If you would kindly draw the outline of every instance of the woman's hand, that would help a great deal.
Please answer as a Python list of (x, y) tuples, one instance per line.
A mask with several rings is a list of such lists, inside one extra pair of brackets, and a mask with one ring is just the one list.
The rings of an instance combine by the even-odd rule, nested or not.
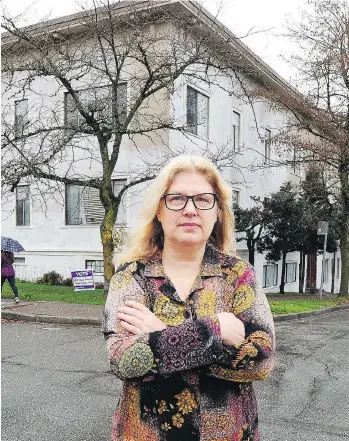
[(233, 313), (222, 312), (217, 314), (218, 319), (220, 323), (221, 331), (221, 336), (223, 344), (229, 345), (233, 345), (238, 344), (243, 342), (245, 338), (245, 328), (243, 322), (236, 317)]
[(165, 329), (166, 325), (153, 313), (145, 306), (138, 302), (130, 300), (125, 302), (126, 306), (118, 308), (118, 316), (121, 321), (120, 326), (129, 332), (135, 335), (141, 335), (149, 332), (156, 331), (160, 331)]

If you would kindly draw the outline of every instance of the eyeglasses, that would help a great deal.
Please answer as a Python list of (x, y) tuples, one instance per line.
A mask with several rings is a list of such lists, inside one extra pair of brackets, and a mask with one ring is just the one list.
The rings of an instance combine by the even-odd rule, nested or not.
[(166, 207), (170, 210), (176, 211), (183, 210), (186, 206), (190, 198), (192, 200), (195, 207), (200, 210), (209, 210), (213, 208), (217, 199), (217, 195), (212, 193), (202, 193), (196, 195), (190, 196), (179, 194), (165, 194), (161, 197), (165, 200)]

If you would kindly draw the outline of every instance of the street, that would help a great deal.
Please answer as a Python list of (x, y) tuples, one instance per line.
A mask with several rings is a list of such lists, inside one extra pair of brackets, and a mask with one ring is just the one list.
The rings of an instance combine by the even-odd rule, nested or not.
[[(98, 328), (49, 325), (15, 322), (17, 323), (2, 323), (2, 441), (93, 441), (107, 441), (110, 437), (110, 419), (118, 400), (120, 383), (109, 371), (103, 339)], [(277, 323), (277, 358), (276, 369), (268, 381), (256, 384), (260, 405), (260, 424), (263, 441), (340, 441), (349, 439), (349, 371), (348, 367), (349, 353), (349, 310), (310, 318)]]

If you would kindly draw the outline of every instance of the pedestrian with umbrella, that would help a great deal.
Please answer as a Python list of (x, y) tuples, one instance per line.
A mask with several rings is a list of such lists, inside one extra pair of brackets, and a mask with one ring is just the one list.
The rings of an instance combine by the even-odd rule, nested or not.
[(14, 254), (25, 250), (16, 240), (11, 238), (2, 236), (1, 239), (1, 291), (6, 279), (9, 283), (15, 296), (14, 302), (17, 303), (20, 301), (17, 287), (15, 281), (15, 271), (13, 266), (14, 258)]

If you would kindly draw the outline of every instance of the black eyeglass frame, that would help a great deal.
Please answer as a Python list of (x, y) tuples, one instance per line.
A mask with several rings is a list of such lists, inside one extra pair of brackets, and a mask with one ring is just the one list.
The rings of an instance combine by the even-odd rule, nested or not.
[[(187, 205), (189, 200), (191, 199), (195, 208), (201, 211), (205, 211), (213, 209), (218, 199), (217, 194), (213, 193), (202, 193), (190, 196), (185, 195), (176, 193), (171, 193), (167, 194), (163, 194), (160, 199), (164, 199), (167, 210), (168, 209), (172, 211), (177, 211), (184, 210)], [(196, 204), (194, 198), (197, 196), (204, 195), (207, 194), (211, 195), (215, 198), (214, 199), (212, 207), (208, 208), (199, 208)], [(167, 204), (167, 196), (183, 196), (187, 199), (183, 207), (177, 209), (169, 208)]]

